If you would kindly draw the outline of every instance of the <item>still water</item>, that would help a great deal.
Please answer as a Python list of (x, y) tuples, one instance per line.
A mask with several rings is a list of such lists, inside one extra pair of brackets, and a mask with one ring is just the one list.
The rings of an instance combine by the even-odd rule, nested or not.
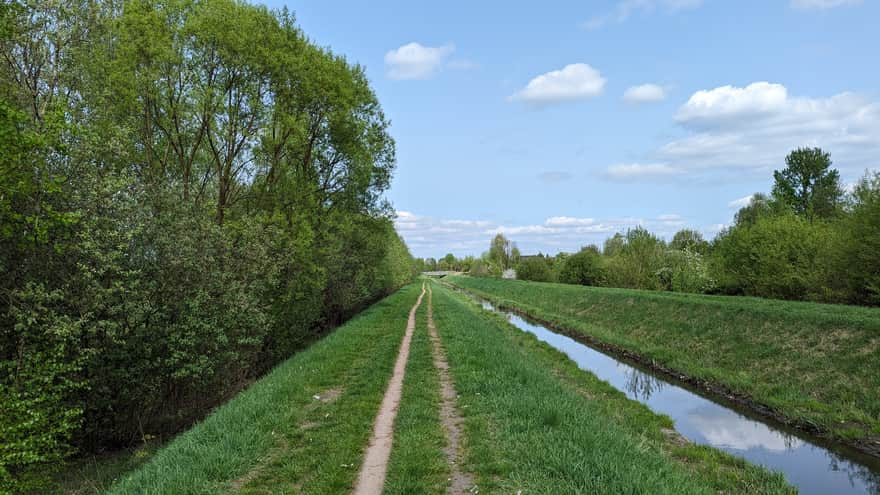
[(820, 446), (821, 441), (750, 416), (746, 413), (703, 396), (650, 372), (606, 354), (509, 311), (499, 310), (486, 300), (479, 300), (484, 309), (503, 313), (513, 325), (536, 336), (540, 340), (567, 354), (580, 368), (589, 371), (625, 393), (629, 398), (644, 403), (653, 411), (672, 417), (676, 430), (692, 442), (712, 446), (784, 474), (788, 481), (803, 494), (867, 494), (880, 495), (880, 460), (844, 447)]

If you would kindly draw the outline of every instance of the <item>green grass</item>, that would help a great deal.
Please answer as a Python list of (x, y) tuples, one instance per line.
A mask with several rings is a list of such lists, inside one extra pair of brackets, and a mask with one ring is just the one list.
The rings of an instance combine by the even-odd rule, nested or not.
[[(213, 413), (201, 423), (175, 439), (157, 453), (150, 462), (126, 476), (111, 488), (109, 494), (205, 494), (228, 493), (258, 494), (309, 493), (344, 493), (350, 491), (356, 477), (372, 428), (373, 421), (391, 374), (410, 309), (419, 293), (420, 285), (414, 284), (374, 305), (328, 336), (280, 365), (269, 374)], [(313, 395), (327, 395), (328, 390), (340, 395), (328, 402), (314, 399)]]
[(636, 353), (668, 368), (721, 385), (770, 407), (799, 425), (817, 428), (829, 437), (855, 444), (880, 441), (880, 309), (739, 297), (681, 294), (452, 276), (448, 281), (504, 306), (515, 308), (540, 319)]
[(446, 442), (440, 418), (440, 387), (438, 374), (433, 364), (430, 339), (427, 330), (427, 307), (428, 297), (427, 292), (417, 314), (417, 324), (412, 340), (400, 407), (395, 422), (395, 434), (385, 487), (385, 494), (441, 494), (445, 492), (450, 471), (443, 450)]
[(38, 492), (45, 495), (94, 495), (103, 493), (118, 479), (147, 462), (161, 446), (161, 442), (157, 440), (152, 440), (133, 448), (102, 454), (93, 454), (79, 457), (65, 463), (58, 472), (54, 473), (51, 485)]
[(710, 448), (691, 445), (679, 446), (667, 433), (673, 422), (667, 417), (658, 415), (576, 366), (567, 356), (510, 325), (501, 316), (483, 311), (476, 304), (435, 284), (434, 296), (435, 320), (446, 349), (459, 397), (459, 409), (465, 417), (466, 465), (477, 474), (480, 493), (616, 493), (794, 493), (782, 477)]

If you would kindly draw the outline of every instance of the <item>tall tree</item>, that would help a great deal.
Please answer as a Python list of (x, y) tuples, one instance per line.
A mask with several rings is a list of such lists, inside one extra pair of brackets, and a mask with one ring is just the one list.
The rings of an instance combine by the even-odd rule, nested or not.
[(512, 263), (514, 245), (502, 234), (498, 233), (490, 243), (489, 258), (498, 268), (502, 272), (510, 268)]
[(786, 169), (774, 171), (773, 198), (793, 209), (795, 213), (812, 221), (815, 218), (827, 218), (832, 216), (838, 211), (843, 194), (840, 186), (838, 170), (831, 169), (832, 162), (829, 154), (818, 148), (798, 148), (790, 153), (785, 159)]

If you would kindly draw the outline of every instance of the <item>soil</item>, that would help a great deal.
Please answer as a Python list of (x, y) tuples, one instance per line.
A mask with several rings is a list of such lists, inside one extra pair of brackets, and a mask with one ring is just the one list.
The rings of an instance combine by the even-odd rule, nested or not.
[(451, 472), (450, 484), (447, 489), (447, 493), (455, 495), (472, 493), (475, 486), (473, 476), (462, 470), (461, 445), (463, 419), (459, 414), (455, 407), (457, 396), (449, 371), (449, 367), (442, 344), (433, 321), (432, 292), (429, 286), (427, 311), (429, 336), (432, 344), (433, 363), (439, 374), (441, 389), (441, 419), (447, 440), (447, 445), (444, 449)]
[(421, 293), (410, 311), (406, 329), (392, 375), (384, 396), (374, 424), (373, 432), (353, 491), (354, 495), (377, 495), (381, 493), (384, 485), (393, 441), (394, 423), (401, 400), (402, 388), (413, 334), (415, 327), (415, 314), (420, 305), (425, 294), (425, 285), (423, 284)]

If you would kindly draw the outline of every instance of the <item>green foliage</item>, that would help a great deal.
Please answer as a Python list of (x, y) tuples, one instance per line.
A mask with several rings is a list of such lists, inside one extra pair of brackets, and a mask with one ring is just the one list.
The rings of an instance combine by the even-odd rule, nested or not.
[(0, 14), (0, 150), (0, 442), (0, 480), (8, 490), (39, 484), (37, 471), (77, 450), (104, 450), (176, 432), (329, 329), (413, 278), (413, 259), (391, 223), (392, 210), (383, 198), (396, 162), (387, 121), (361, 67), (309, 42), (289, 14), (230, 0), (156, 2), (131, 0), (118, 4), (86, 2), (6, 2)]
[(512, 267), (517, 263), (519, 256), (519, 252), (515, 245), (502, 234), (498, 233), (492, 240), (490, 244), (490, 248), (488, 254), (488, 260), (494, 268), (491, 270), (495, 276), (500, 276), (502, 272)]
[(853, 204), (851, 213), (845, 221), (847, 235), (841, 248), (842, 260), (841, 273), (849, 285), (852, 300), (865, 304), (880, 305), (880, 243), (880, 171), (872, 174), (866, 174), (857, 185), (853, 194)]
[(519, 263), (515, 267), (518, 279), (542, 282), (547, 282), (554, 281), (554, 274), (552, 268), (552, 258), (546, 258), (541, 255), (521, 259)]
[(76, 337), (79, 333), (79, 325), (77, 321), (52, 309), (64, 297), (60, 291), (48, 291), (41, 285), (30, 283), (25, 287), (12, 293), (15, 303), (10, 312), (12, 328), (0, 327), (0, 340), (5, 348), (14, 353), (15, 359), (0, 361), (0, 441), (0, 493), (7, 491), (17, 492), (41, 487), (43, 481), (39, 475), (41, 469), (56, 464), (72, 451), (69, 441), (82, 422), (82, 409), (75, 405), (74, 396), (83, 386), (83, 381), (75, 377), (81, 366), (81, 359), (76, 356)]
[(743, 294), (788, 299), (825, 299), (821, 289), (830, 278), (825, 261), (830, 253), (826, 252), (831, 231), (828, 226), (820, 222), (812, 223), (805, 219), (791, 214), (761, 218), (751, 226), (734, 228), (717, 242), (716, 251), (723, 291), (730, 292), (741, 290)]
[(681, 251), (686, 250), (701, 254), (707, 254), (709, 247), (709, 243), (705, 240), (700, 232), (690, 229), (682, 229), (675, 233), (672, 240), (669, 244), (670, 249)]
[(603, 266), (603, 261), (600, 254), (595, 246), (587, 246), (577, 253), (573, 255), (566, 257), (562, 263), (559, 272), (559, 281), (563, 283), (582, 285), (602, 285), (605, 281), (605, 272)]
[(715, 281), (710, 274), (708, 264), (700, 253), (685, 246), (685, 249), (670, 249), (666, 251), (664, 258), (664, 264), (659, 273), (661, 282), (666, 290), (677, 292), (701, 293), (710, 292), (716, 287)]
[(606, 270), (607, 282), (609, 286), (646, 289), (663, 289), (663, 284), (660, 278), (660, 272), (663, 267), (664, 260), (665, 246), (662, 240), (652, 234), (643, 227), (637, 227), (628, 231), (616, 240), (607, 259)]
[(837, 213), (842, 196), (838, 171), (831, 168), (830, 155), (819, 148), (797, 148), (785, 158), (786, 168), (774, 172), (773, 198), (781, 203), (790, 207), (795, 213), (811, 220), (815, 218), (828, 218)]

